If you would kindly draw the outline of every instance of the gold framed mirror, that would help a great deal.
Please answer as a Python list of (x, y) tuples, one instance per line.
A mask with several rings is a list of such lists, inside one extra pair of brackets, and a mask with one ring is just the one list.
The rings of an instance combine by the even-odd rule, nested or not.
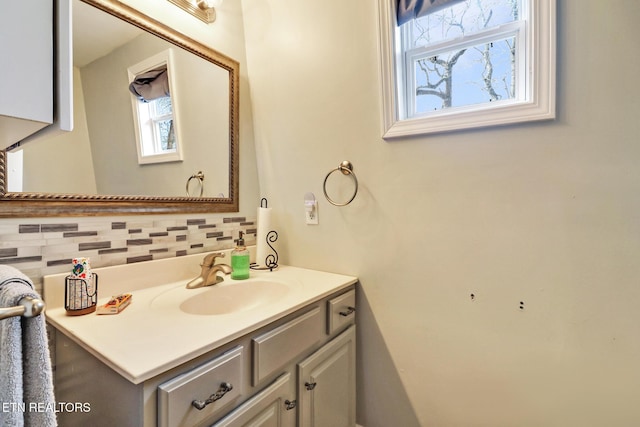
[[(111, 195), (110, 191), (93, 193), (56, 191), (11, 191), (9, 184), (9, 168), (7, 151), (0, 151), (0, 217), (92, 216), (103, 215), (156, 214), (222, 213), (239, 211), (239, 63), (232, 59), (180, 33), (128, 6), (115, 0), (74, 0), (81, 2), (144, 31), (165, 42), (181, 54), (183, 52), (212, 64), (228, 74), (228, 87), (223, 92), (228, 95), (228, 109), (225, 102), (220, 115), (224, 116), (224, 140), (220, 154), (211, 157), (200, 148), (189, 158), (195, 158), (214, 169), (223, 171), (222, 188), (216, 188), (215, 195), (207, 194), (201, 197), (173, 194), (166, 195), (159, 191), (153, 193), (121, 191)], [(197, 167), (187, 173), (184, 169), (177, 178), (170, 178), (173, 183), (184, 192), (185, 185), (193, 172), (199, 171)], [(138, 181), (155, 181), (160, 176), (164, 178), (165, 172), (159, 172), (149, 178), (125, 180), (122, 185), (134, 187)], [(46, 173), (53, 176), (61, 172), (55, 163), (46, 165)], [(110, 172), (114, 182), (122, 174), (116, 170)], [(94, 150), (93, 161), (105, 154)], [(196, 135), (210, 135), (209, 130), (199, 131)], [(116, 121), (110, 128), (115, 132), (118, 126)], [(142, 166), (148, 172), (156, 166)], [(116, 159), (112, 168), (124, 161)], [(185, 137), (184, 143), (188, 145), (191, 141)], [(189, 106), (188, 100), (182, 104)], [(32, 142), (26, 142), (25, 148)], [(206, 144), (214, 144), (208, 140)]]

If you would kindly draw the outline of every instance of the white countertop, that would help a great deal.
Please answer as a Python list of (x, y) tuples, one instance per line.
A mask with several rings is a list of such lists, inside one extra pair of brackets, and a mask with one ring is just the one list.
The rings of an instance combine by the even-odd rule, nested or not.
[[(99, 315), (95, 313), (79, 316), (68, 316), (64, 308), (64, 275), (45, 276), (44, 298), (47, 305), (46, 320), (132, 383), (138, 384), (246, 334), (334, 292), (349, 286), (358, 280), (354, 277), (281, 265), (276, 271), (252, 271), (250, 280), (272, 280), (289, 283), (289, 292), (264, 305), (223, 315), (195, 315), (180, 311), (179, 302), (172, 304), (166, 295), (194, 295), (208, 292), (213, 288), (184, 289), (187, 281), (199, 273), (199, 264), (205, 254), (93, 270), (99, 274), (98, 305), (104, 304), (113, 295), (124, 292), (132, 292), (132, 303), (117, 315)], [(140, 276), (151, 276), (156, 281), (159, 274), (169, 280), (153, 287)], [(217, 286), (230, 286), (243, 281), (235, 281), (226, 276), (224, 282)]]

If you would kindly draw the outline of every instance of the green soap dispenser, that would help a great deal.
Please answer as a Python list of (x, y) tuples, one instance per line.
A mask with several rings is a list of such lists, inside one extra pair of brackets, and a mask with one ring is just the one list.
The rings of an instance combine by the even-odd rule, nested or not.
[(231, 279), (239, 280), (248, 279), (250, 275), (250, 255), (249, 250), (245, 247), (245, 243), (243, 237), (243, 232), (240, 230), (236, 248), (231, 253), (231, 266), (232, 268)]

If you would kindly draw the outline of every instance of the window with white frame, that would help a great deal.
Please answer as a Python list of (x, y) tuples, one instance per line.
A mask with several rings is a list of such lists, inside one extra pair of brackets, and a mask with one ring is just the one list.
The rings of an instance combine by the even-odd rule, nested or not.
[(420, 17), (413, 18), (398, 26), (396, 16), (397, 0), (380, 0), (384, 136), (386, 138), (555, 118), (555, 0), (475, 0), (453, 1), (451, 5)]

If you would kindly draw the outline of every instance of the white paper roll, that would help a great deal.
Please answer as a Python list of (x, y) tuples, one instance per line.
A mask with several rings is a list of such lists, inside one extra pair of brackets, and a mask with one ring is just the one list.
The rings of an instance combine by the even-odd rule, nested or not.
[(257, 222), (258, 220), (256, 239), (256, 259), (255, 261), (258, 266), (264, 266), (266, 265), (265, 261), (267, 256), (272, 253), (266, 241), (267, 235), (272, 229), (271, 220), (271, 208), (258, 207), (257, 214)]
[(75, 278), (84, 279), (91, 279), (92, 274), (90, 264), (90, 259), (83, 257), (79, 257), (77, 258), (73, 258), (72, 261), (73, 266), (72, 270), (71, 277)]
[(73, 267), (70, 276), (71, 280), (67, 286), (70, 286), (67, 290), (69, 298), (67, 302), (71, 310), (77, 310), (87, 308), (94, 304), (91, 295), (95, 295), (95, 279), (92, 273), (89, 258), (81, 257), (71, 259)]

